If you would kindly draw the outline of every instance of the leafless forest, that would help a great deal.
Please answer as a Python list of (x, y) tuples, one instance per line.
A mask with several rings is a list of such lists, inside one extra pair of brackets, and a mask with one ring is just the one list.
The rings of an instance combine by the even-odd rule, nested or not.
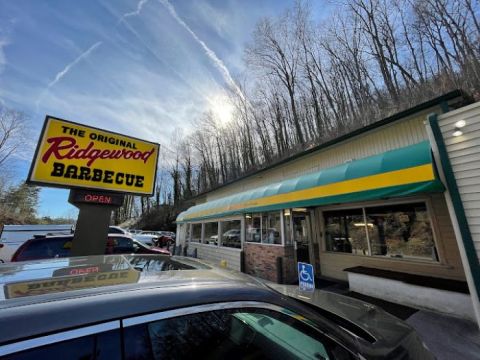
[[(238, 88), (230, 90), (230, 98), (235, 107), (234, 119), (226, 124), (219, 121), (211, 111), (195, 121), (196, 128), (190, 136), (175, 140), (172, 146), (173, 154), (167, 154), (173, 161), (157, 185), (158, 194), (153, 203), (160, 204), (160, 193), (167, 203), (176, 207), (185, 199), (259, 169), (281, 159), (454, 89), (462, 89), (474, 98), (480, 98), (480, 22), (478, 1), (464, 0), (347, 0), (341, 3), (328, 3), (331, 14), (322, 21), (315, 21), (309, 2), (300, 1), (280, 17), (260, 20), (253, 31), (253, 41), (246, 47), (244, 55), (247, 71), (237, 79)], [(149, 200), (143, 199), (142, 210), (150, 207)]]

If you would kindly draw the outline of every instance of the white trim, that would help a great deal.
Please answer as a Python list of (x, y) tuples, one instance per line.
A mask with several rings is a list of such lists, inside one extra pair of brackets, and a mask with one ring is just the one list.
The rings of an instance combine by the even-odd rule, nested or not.
[[(480, 327), (480, 301), (472, 274), (472, 271), (470, 266), (457, 217), (451, 196), (447, 187), (444, 196), (445, 197), (456, 240), (463, 266), (463, 268), (467, 282), (476, 319), (478, 327)], [(432, 149), (434, 158), (437, 164), (441, 164), (441, 161), (438, 146), (434, 135), (428, 120), (425, 125)], [(438, 166), (438, 173), (443, 183), (446, 183), (446, 179), (442, 166)], [(464, 111), (456, 110), (447, 114), (450, 116), (456, 115)], [(476, 106), (478, 106), (478, 102), (470, 106), (467, 110)]]
[(96, 325), (89, 326), (44, 336), (0, 346), (0, 356), (3, 356), (14, 353), (34, 348), (64, 341), (82, 337), (102, 332), (104, 332), (120, 328), (120, 321), (116, 320)]
[(226, 302), (194, 306), (172, 310), (159, 312), (135, 317), (127, 318), (122, 320), (123, 327), (128, 327), (146, 323), (156, 321), (187, 315), (219, 310), (242, 308), (260, 308), (277, 311), (283, 314), (289, 315), (288, 313), (284, 313), (282, 307), (268, 303), (253, 301), (237, 301), (233, 302)]
[(244, 243), (249, 244), (258, 245), (267, 246), (271, 246), (284, 247), (284, 245), (280, 244), (272, 244), (268, 243), (256, 242), (247, 241)]

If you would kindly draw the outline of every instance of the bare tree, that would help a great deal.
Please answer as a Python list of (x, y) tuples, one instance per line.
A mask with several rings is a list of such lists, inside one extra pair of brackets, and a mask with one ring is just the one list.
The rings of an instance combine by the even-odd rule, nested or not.
[(27, 136), (27, 119), (24, 113), (4, 107), (0, 103), (0, 167), (4, 166), (6, 161), (13, 155), (16, 154), (23, 155), (26, 149), (25, 143), (29, 143)]

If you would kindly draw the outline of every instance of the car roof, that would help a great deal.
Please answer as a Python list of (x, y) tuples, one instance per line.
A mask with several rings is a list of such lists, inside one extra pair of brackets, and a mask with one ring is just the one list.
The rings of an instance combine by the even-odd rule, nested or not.
[[(272, 292), (250, 276), (224, 269), (213, 267), (209, 264), (190, 258), (161, 255), (107, 255), (86, 257), (53, 259), (5, 264), (0, 265), (0, 284), (4, 289), (3, 300), (0, 300), (0, 343), (23, 336), (32, 336), (38, 333), (77, 326), (84, 324), (134, 315), (150, 311), (157, 311), (209, 302), (218, 302), (230, 298), (234, 300), (246, 300), (258, 297), (267, 295)], [(106, 265), (109, 261), (121, 265), (114, 270), (78, 275), (69, 275), (69, 270), (91, 268), (101, 263)], [(98, 284), (99, 275), (115, 273), (125, 273), (124, 282), (102, 286)], [(72, 287), (71, 279), (86, 279), (95, 280), (87, 282), (92, 285), (83, 289)], [(159, 266), (163, 263), (185, 266), (185, 270), (173, 270), (159, 271)], [(45, 286), (44, 293), (34, 294), (35, 289)], [(61, 290), (62, 281), (68, 290)], [(13, 330), (11, 324), (16, 324)]]
[[(251, 276), (226, 269), (216, 267), (202, 260), (183, 257), (173, 257), (162, 255), (108, 255), (100, 256), (55, 259), (0, 265), (0, 283), (4, 288), (4, 296), (15, 295), (0, 302), (0, 345), (41, 335), (99, 323), (185, 307), (208, 304), (240, 302), (242, 307), (247, 307), (254, 302), (280, 306), (287, 313), (297, 312), (312, 320), (319, 319), (319, 313), (305, 305), (279, 293)], [(348, 319), (348, 314), (353, 311), (359, 312), (357, 324), (363, 325), (367, 323), (373, 331), (379, 322), (385, 323), (391, 333), (395, 335), (395, 339), (389, 342), (396, 344), (397, 338), (402, 337), (411, 330), (408, 326), (394, 323), (391, 316), (371, 308), (364, 308), (363, 302), (331, 293), (318, 298), (325, 308), (320, 318), (334, 333), (353, 343), (358, 340), (351, 328), (345, 327), (345, 320), (340, 326), (348, 331), (341, 330), (334, 318), (324, 316), (328, 313), (338, 318)], [(69, 279), (91, 279), (83, 283), (95, 284), (99, 277), (109, 273), (127, 273), (126, 280), (112, 285), (72, 289), (72, 282), (68, 283)], [(82, 269), (99, 263), (104, 264), (114, 263), (118, 268), (94, 274), (66, 275), (70, 269)], [(33, 291), (39, 287), (61, 287), (63, 282), (70, 289), (66, 291), (52, 291), (37, 295), (27, 296), (24, 292)], [(176, 264), (187, 268), (182, 270), (169, 270), (159, 271), (158, 266), (162, 264)], [(37, 279), (44, 277), (38, 281), (32, 280), (25, 272), (37, 272)], [(383, 337), (382, 332), (375, 334), (377, 340)], [(345, 313), (339, 312), (337, 307), (342, 308)], [(56, 276), (51, 276), (57, 270)]]

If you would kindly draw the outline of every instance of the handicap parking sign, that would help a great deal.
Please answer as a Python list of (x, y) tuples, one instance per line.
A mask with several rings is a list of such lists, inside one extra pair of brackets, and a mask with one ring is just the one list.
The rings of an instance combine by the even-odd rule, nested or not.
[(313, 266), (310, 264), (306, 263), (298, 262), (298, 271), (299, 287), (301, 291), (314, 291), (315, 287)]

